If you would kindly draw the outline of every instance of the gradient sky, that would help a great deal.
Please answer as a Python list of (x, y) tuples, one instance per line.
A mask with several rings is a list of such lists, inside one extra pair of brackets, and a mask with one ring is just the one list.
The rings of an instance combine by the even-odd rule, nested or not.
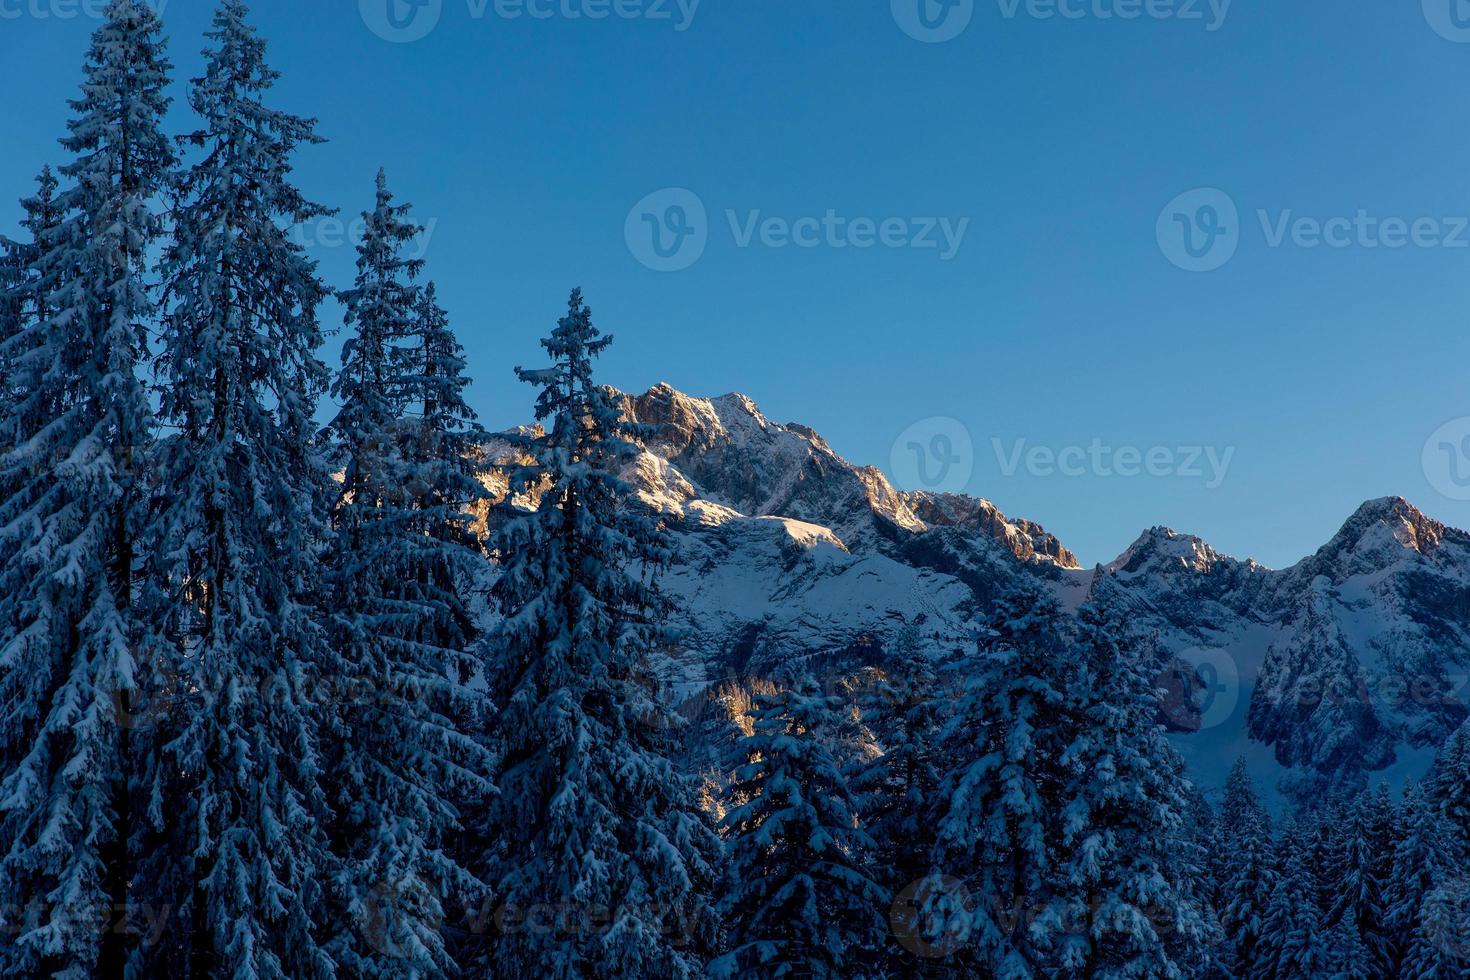
[[(637, 391), (663, 379), (692, 394), (748, 393), (773, 420), (809, 423), (850, 459), (903, 471), (907, 444), (946, 435), (968, 490), (1050, 528), (1087, 563), (1110, 560), (1153, 523), (1199, 534), (1222, 551), (1280, 567), (1316, 550), (1365, 498), (1399, 494), (1451, 524), (1470, 528), (1470, 435), (1470, 106), (1463, 105), (1470, 49), (1448, 0), (1364, 5), (1328, 0), (1235, 0), (1224, 17), (1205, 0), (1158, 0), (1129, 20), (1130, 0), (1062, 0), (1075, 17), (1043, 16), (1056, 1), (976, 0), (967, 29), (941, 44), (918, 41), (915, 0), (703, 0), (687, 24), (676, 0), (603, 0), (600, 8), (641, 15), (592, 19), (600, 0), (536, 0), (541, 19), (522, 14), (524, 0), (434, 0), (407, 29), (435, 28), (417, 42), (386, 41), (386, 0), (256, 0), (252, 9), (282, 78), (275, 104), (317, 117), (328, 143), (299, 154), (299, 181), (311, 196), (352, 216), (369, 204), (376, 167), (432, 229), (424, 256), (468, 351), (482, 420), (496, 428), (526, 419), (532, 396), (509, 369), (540, 362), (536, 342), (561, 312), (570, 286), (583, 285), (600, 325), (618, 336), (603, 365), (604, 381)], [(0, 86), (9, 94), (0, 144), (0, 203), (21, 197), (41, 163), (56, 160), (95, 0), (0, 0)], [(744, 248), (729, 220), (822, 218), (830, 210), (845, 220), (969, 223), (957, 253), (909, 247), (773, 247), (759, 231)], [(672, 220), (663, 188), (687, 189), (706, 210), (704, 254), (682, 271), (653, 271), (627, 243), (646, 213)], [(1117, 460), (1086, 452), (1093, 445), (1155, 452), (1155, 474), (1188, 467), (1188, 446), (1235, 452), (1218, 487), (1202, 475), (1110, 475)], [(163, 8), (179, 83), (197, 72), (209, 3), (169, 0)], [(304, 233), (333, 285), (349, 283), (353, 253), (326, 228)], [(1181, 225), (1224, 228), (1208, 272), (1187, 272)], [(1311, 226), (1291, 225), (1278, 245), (1271, 238), (1287, 211), (1292, 219), (1369, 219), (1368, 231), (1332, 226), (1340, 248), (1314, 243)], [(1008, 461), (1018, 443), (1062, 454), (1074, 476)], [(1393, 222), (1425, 219), (1407, 244), (1391, 249)], [(6, 205), (0, 231), (13, 233), (19, 209)]]

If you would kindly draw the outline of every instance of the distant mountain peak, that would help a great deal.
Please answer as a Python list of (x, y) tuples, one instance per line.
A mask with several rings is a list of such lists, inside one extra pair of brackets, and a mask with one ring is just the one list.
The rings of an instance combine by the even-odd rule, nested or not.
[[(663, 382), (641, 395), (623, 395), (624, 410), (632, 420), (654, 428), (645, 448), (665, 460), (708, 500), (750, 516), (782, 516), (828, 527), (850, 546), (886, 548), (896, 532), (901, 537), (943, 529), (997, 543), (1019, 560), (1045, 562), (1064, 568), (1077, 568), (1076, 557), (1037, 523), (1005, 517), (991, 502), (971, 497), (898, 491), (877, 467), (855, 465), (838, 454), (818, 431), (801, 423), (774, 424), (749, 396), (736, 392), (709, 399), (692, 397)], [(649, 496), (667, 498), (667, 494), (653, 492)]]
[(1146, 571), (1157, 572), (1184, 571), (1206, 572), (1219, 562), (1229, 560), (1197, 536), (1178, 532), (1171, 528), (1160, 525), (1145, 530), (1133, 544), (1116, 560), (1105, 567), (1107, 571), (1118, 574), (1133, 575)]
[(1320, 559), (1366, 552), (1392, 551), (1396, 548), (1428, 555), (1434, 552), (1451, 531), (1443, 524), (1429, 517), (1401, 496), (1390, 496), (1367, 501), (1358, 508), (1334, 537), (1316, 556)]

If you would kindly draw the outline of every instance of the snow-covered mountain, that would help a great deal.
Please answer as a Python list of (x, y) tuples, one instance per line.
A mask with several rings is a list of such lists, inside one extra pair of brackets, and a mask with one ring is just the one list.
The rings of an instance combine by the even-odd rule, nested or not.
[(880, 658), (901, 627), (914, 624), (941, 646), (968, 646), (992, 596), (1026, 576), (1045, 582), (1072, 609), (1105, 577), (1120, 586), (1136, 624), (1158, 637), (1162, 681), (1177, 693), (1165, 707), (1178, 745), (1197, 768), (1222, 775), (1236, 755), (1246, 754), (1270, 784), (1289, 772), (1298, 785), (1360, 780), (1364, 773), (1417, 769), (1464, 716), (1470, 660), (1470, 536), (1429, 519), (1401, 498), (1367, 502), (1320, 551), (1289, 569), (1275, 570), (1220, 554), (1197, 538), (1154, 527), (1110, 564), (1085, 571), (1059, 540), (1031, 521), (1008, 517), (985, 499), (898, 491), (879, 470), (846, 462), (810, 427), (772, 422), (744, 395), (697, 399), (661, 385), (623, 400), (627, 414), (651, 432), (631, 477), (643, 500), (664, 514), (679, 540), (679, 559), (663, 583), (674, 599), (683, 635), (671, 659), (670, 680), (682, 696), (692, 696), (709, 684), (813, 657)]

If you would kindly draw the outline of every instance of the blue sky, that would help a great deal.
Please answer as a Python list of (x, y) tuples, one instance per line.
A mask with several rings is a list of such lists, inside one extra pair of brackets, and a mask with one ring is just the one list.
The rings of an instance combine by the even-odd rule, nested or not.
[[(603, 364), (605, 381), (639, 391), (663, 379), (692, 394), (748, 393), (773, 419), (809, 423), (853, 461), (883, 465), (904, 480), (963, 486), (1053, 530), (1087, 562), (1108, 561), (1152, 523), (1197, 533), (1224, 551), (1282, 566), (1320, 546), (1363, 499), (1399, 493), (1450, 524), (1469, 525), (1470, 459), (1470, 110), (1460, 100), (1470, 68), (1470, 4), (1237, 0), (963, 0), (952, 11), (925, 0), (942, 42), (921, 28), (916, 0), (702, 0), (579, 0), (435, 0), (419, 11), (393, 0), (410, 42), (389, 41), (388, 0), (256, 1), (254, 18), (270, 42), (281, 107), (316, 116), (327, 142), (298, 158), (302, 187), (349, 219), (369, 203), (377, 166), (432, 229), (423, 255), (469, 351), (478, 410), (496, 428), (526, 419), (532, 392), (512, 380), (511, 366), (539, 362), (536, 341), (557, 318), (570, 286), (583, 285), (600, 324), (619, 338)], [(94, 0), (0, 0), (0, 85), (10, 92), (0, 152), (0, 196), (20, 198), (41, 163), (56, 159)], [(180, 82), (197, 71), (209, 3), (169, 0), (163, 8)], [(348, 283), (353, 254), (330, 226), (303, 232), (331, 283)], [(651, 247), (652, 228), (688, 249), (662, 261)], [(0, 212), (0, 230), (13, 231), (17, 208)]]

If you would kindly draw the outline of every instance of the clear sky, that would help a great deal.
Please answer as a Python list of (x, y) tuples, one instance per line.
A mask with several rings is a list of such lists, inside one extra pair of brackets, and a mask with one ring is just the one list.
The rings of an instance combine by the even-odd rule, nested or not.
[[(538, 362), (537, 340), (561, 312), (570, 286), (583, 285), (601, 326), (617, 335), (602, 377), (628, 390), (665, 380), (692, 394), (748, 393), (775, 420), (809, 423), (850, 459), (989, 497), (1009, 513), (1043, 522), (1087, 562), (1108, 561), (1153, 523), (1199, 534), (1223, 551), (1282, 566), (1319, 547), (1363, 499), (1399, 494), (1453, 525), (1469, 525), (1470, 446), (1470, 104), (1470, 12), (1460, 0), (1362, 4), (1324, 0), (994, 0), (904, 0), (708, 0), (646, 0), (411, 0), (256, 0), (252, 9), (282, 78), (275, 103), (318, 118), (329, 143), (300, 153), (299, 180), (311, 196), (352, 216), (369, 204), (377, 166), (432, 230), (423, 255), (468, 349), (482, 420), (496, 428), (526, 419), (532, 396), (509, 369)], [(0, 144), (0, 203), (21, 197), (41, 162), (54, 161), (97, 0), (0, 0), (0, 85), (8, 94)], [(168, 0), (163, 8), (179, 82), (197, 72), (209, 3)], [(302, 232), (333, 285), (349, 283), (353, 253), (331, 225)], [(9, 204), (0, 231), (13, 232), (18, 209)]]

